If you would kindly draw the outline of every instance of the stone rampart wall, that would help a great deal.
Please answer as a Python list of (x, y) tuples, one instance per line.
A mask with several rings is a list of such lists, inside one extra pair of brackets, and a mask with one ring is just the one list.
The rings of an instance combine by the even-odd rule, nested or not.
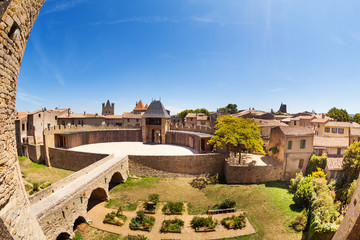
[(273, 181), (280, 180), (282, 176), (283, 172), (282, 166), (241, 166), (231, 165), (226, 162), (225, 165), (225, 172), (226, 182), (229, 184), (252, 183), (257, 183), (269, 181)]
[(33, 162), (40, 163), (44, 161), (44, 145), (38, 145), (26, 144), (22, 144), (25, 151), (25, 156), (32, 160)]
[(185, 146), (190, 147), (194, 149), (198, 152), (200, 153), (201, 151), (201, 139), (197, 133), (191, 132), (170, 131), (169, 131), (166, 134), (166, 142), (167, 144), (171, 144)]
[(173, 124), (170, 125), (170, 130), (184, 131), (197, 132), (212, 134), (214, 134), (214, 128), (208, 127), (199, 126), (191, 127), (187, 127), (179, 125)]
[(129, 161), (133, 161), (136, 163), (158, 170), (176, 173), (188, 174), (197, 175), (206, 173), (223, 175), (224, 171), (225, 155), (219, 154), (198, 154), (194, 155), (174, 156), (141, 156), (129, 155)]
[(142, 140), (141, 134), (141, 130), (133, 129), (123, 129), (121, 130), (104, 130), (84, 131), (72, 132), (67, 134), (67, 148), (71, 148), (87, 144), (99, 143), (110, 142), (141, 142)]
[(52, 167), (60, 168), (69, 170), (74, 171), (78, 171), (84, 168), (89, 166), (94, 163), (110, 155), (108, 154), (88, 153), (86, 152), (72, 151), (65, 149), (53, 148), (49, 148), (50, 163)]

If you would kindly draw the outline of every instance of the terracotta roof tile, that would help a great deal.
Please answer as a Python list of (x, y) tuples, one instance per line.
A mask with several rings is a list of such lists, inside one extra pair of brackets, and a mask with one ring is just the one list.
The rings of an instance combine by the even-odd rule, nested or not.
[(327, 160), (327, 169), (330, 170), (342, 170), (343, 166), (343, 159), (342, 157), (338, 158), (339, 157), (333, 158), (335, 157), (328, 157)]
[(319, 136), (315, 136), (314, 139), (314, 143), (313, 145), (317, 147), (321, 146), (322, 147), (348, 147), (349, 145), (349, 138), (345, 137), (329, 137)]
[(306, 127), (297, 127), (283, 126), (279, 126), (279, 127), (284, 134), (290, 136), (310, 136), (314, 134), (313, 129)]

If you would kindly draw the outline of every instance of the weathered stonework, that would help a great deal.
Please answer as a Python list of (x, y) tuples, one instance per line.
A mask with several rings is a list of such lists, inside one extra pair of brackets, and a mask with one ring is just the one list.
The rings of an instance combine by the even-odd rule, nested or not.
[(0, 9), (2, 14), (0, 24), (0, 217), (1, 239), (45, 239), (45, 238), (31, 210), (22, 181), (19, 166), (17, 159), (15, 135), (15, 114), (14, 116), (17, 81), (21, 63), (26, 44), (32, 27), (45, 0), (19, 1), (21, 0), (14, 0), (9, 3), (9, 1), (1, 1)]

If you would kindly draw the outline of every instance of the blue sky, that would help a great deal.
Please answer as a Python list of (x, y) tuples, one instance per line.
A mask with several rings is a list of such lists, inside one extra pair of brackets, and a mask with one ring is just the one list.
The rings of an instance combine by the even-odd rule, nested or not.
[(231, 103), (236, 103), (239, 109), (253, 108), (266, 111), (277, 110), (282, 102), (288, 104), (288, 111), (293, 113), (303, 111), (327, 112), (331, 107), (346, 108), (350, 114), (360, 112), (358, 94), (360, 87), (360, 28), (359, 1), (321, 0), (313, 1), (267, 0), (69, 0), (47, 0), (43, 7), (31, 33), (22, 62), (18, 84), (16, 110), (21, 111), (32, 111), (40, 108), (69, 107), (75, 112), (101, 112), (101, 103), (109, 99), (114, 102), (116, 115), (131, 110), (140, 98), (145, 103), (150, 103), (152, 99), (161, 99), (163, 103), (172, 113), (191, 108), (205, 108), (213, 110)]

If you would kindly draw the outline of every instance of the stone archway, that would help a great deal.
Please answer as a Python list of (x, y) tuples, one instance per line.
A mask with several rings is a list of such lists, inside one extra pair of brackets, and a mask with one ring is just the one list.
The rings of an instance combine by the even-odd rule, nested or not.
[(122, 176), (120, 172), (115, 172), (112, 177), (109, 183), (109, 186), (108, 190), (110, 191), (111, 189), (119, 184), (124, 182), (124, 178)]
[(73, 231), (75, 231), (80, 224), (85, 223), (87, 222), (85, 218), (81, 216), (79, 216), (75, 221), (73, 227)]
[[(16, 153), (14, 116), (17, 81), (23, 54), (33, 25), (45, 0), (34, 0), (30, 1), (20, 0), (17, 1), (5, 0), (0, 2), (0, 13), (2, 17), (0, 25), (0, 84), (1, 88), (0, 103), (0, 154), (0, 179), (3, 179), (0, 184), (0, 223), (1, 236), (11, 236), (16, 239), (46, 239), (29, 205), (29, 202), (23, 185)], [(347, 213), (334, 239), (344, 239), (347, 237), (340, 232), (354, 232), (359, 229), (360, 195), (360, 184), (358, 184), (353, 201), (357, 200), (349, 210), (356, 213), (356, 219), (352, 219)]]
[(93, 207), (102, 202), (107, 200), (108, 198), (106, 191), (102, 188), (95, 188), (97, 189), (93, 190), (88, 200), (87, 209), (87, 211), (90, 211)]
[(65, 232), (62, 232), (64, 233), (60, 233), (57, 237), (56, 240), (66, 240), (70, 239), (70, 234), (69, 234)]

